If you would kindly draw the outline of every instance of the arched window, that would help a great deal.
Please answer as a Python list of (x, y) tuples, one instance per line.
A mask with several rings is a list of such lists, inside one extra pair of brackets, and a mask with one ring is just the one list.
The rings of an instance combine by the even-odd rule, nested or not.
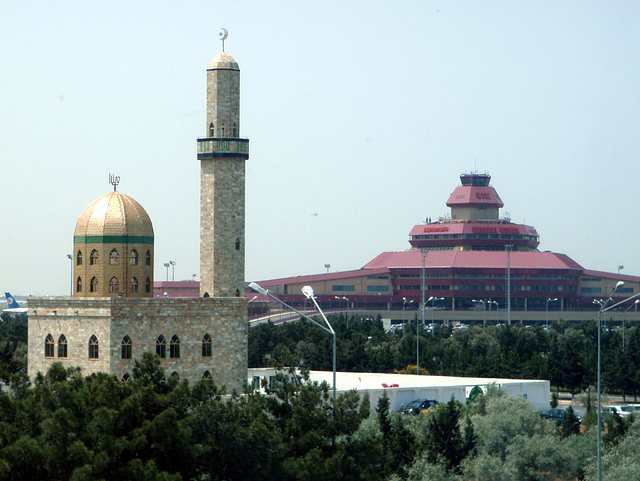
[(131, 338), (127, 335), (125, 335), (122, 341), (121, 350), (121, 358), (124, 359), (131, 359), (132, 357), (132, 343)]
[(61, 335), (59, 338), (58, 343), (58, 357), (61, 358), (67, 358), (67, 341), (65, 336)]
[(148, 293), (151, 291), (151, 284), (150, 279), (151, 278), (147, 277), (145, 283), (145, 292)]
[(236, 250), (240, 250), (240, 239), (238, 238), (236, 238), (235, 244), (235, 248)]
[(130, 283), (130, 291), (133, 293), (137, 293), (138, 291), (138, 282), (136, 278), (134, 277), (133, 277)]
[(98, 281), (96, 277), (92, 277), (91, 281), (90, 282), (90, 292), (97, 292), (98, 290)]
[(210, 123), (209, 128), (209, 135), (207, 135), (211, 138), (215, 137), (215, 133), (214, 124), (212, 123)]
[(240, 293), (239, 289), (236, 289), (235, 293), (235, 297), (240, 297)]
[(111, 293), (115, 293), (119, 292), (119, 283), (117, 278), (116, 277), (112, 277), (110, 280), (109, 285), (109, 292)]
[(121, 379), (122, 379), (122, 382), (128, 382), (130, 378), (130, 375), (128, 373), (124, 373)]
[(145, 259), (146, 266), (150, 266), (151, 264), (151, 257), (150, 250), (147, 250), (146, 253), (146, 261)]
[(234, 122), (233, 127), (233, 137), (236, 137), (236, 125)]
[(210, 372), (208, 370), (204, 372), (203, 377), (204, 380), (212, 380), (212, 376)]
[(209, 334), (205, 334), (202, 341), (202, 356), (205, 357), (211, 357), (212, 355), (212, 340)]
[(110, 265), (117, 265), (119, 256), (118, 252), (115, 248), (113, 249), (112, 249), (109, 255), (109, 261)]
[(76, 287), (76, 292), (82, 292), (82, 279), (80, 276), (77, 278)]
[(156, 343), (156, 354), (161, 358), (166, 358), (166, 341), (163, 335), (160, 335), (157, 340)]
[(129, 258), (130, 265), (138, 265), (138, 254), (136, 249), (132, 249), (130, 253)]
[(223, 123), (221, 130), (221, 137), (224, 137), (225, 133), (225, 124)]
[(169, 357), (172, 358), (180, 358), (180, 343), (179, 339), (177, 335), (175, 335), (171, 338), (170, 345), (170, 350)]
[(90, 257), (90, 265), (96, 265), (98, 262), (98, 251), (95, 249), (94, 248), (91, 252)]
[(83, 261), (82, 255), (82, 251), (80, 250), (78, 250), (76, 258), (77, 265), (82, 265)]
[(55, 349), (54, 346), (54, 340), (51, 334), (48, 334), (45, 340), (45, 358), (53, 358)]
[(171, 377), (177, 379), (179, 379), (179, 375), (175, 370), (173, 373), (172, 371)]
[(93, 334), (90, 338), (89, 343), (89, 359), (98, 359), (99, 357), (99, 345), (97, 337)]

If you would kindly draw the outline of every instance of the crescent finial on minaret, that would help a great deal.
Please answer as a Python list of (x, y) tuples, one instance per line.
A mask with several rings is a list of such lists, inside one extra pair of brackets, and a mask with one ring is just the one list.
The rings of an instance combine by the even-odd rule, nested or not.
[(222, 31), (218, 34), (221, 38), (222, 44), (222, 49), (224, 53), (224, 42), (225, 40), (228, 36), (228, 32), (225, 28), (221, 28)]

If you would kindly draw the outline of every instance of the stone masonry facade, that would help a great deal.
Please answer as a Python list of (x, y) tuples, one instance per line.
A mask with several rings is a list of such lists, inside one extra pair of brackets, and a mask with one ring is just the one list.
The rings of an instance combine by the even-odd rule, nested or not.
[[(167, 377), (175, 373), (181, 378), (194, 383), (209, 374), (216, 384), (241, 391), (246, 381), (247, 363), (247, 301), (246, 297), (221, 299), (207, 298), (156, 298), (138, 299), (112, 298), (72, 299), (60, 298), (29, 298), (29, 321), (28, 374), (32, 379), (37, 372), (45, 373), (54, 362), (60, 362), (66, 367), (79, 366), (85, 376), (99, 371), (112, 374), (121, 379), (131, 375), (135, 360), (140, 358), (144, 352), (156, 353), (156, 344), (160, 335), (166, 340), (166, 357), (160, 360)], [(98, 355), (96, 359), (89, 359), (89, 341), (93, 335), (98, 340)], [(126, 335), (131, 341), (131, 359), (123, 359), (122, 346)], [(179, 357), (170, 358), (170, 342), (175, 335), (179, 342)], [(45, 357), (45, 343), (48, 335), (55, 343), (52, 357)], [(203, 356), (203, 342), (207, 334), (211, 341), (211, 355)], [(59, 345), (63, 335), (67, 346), (67, 357), (60, 357)]]

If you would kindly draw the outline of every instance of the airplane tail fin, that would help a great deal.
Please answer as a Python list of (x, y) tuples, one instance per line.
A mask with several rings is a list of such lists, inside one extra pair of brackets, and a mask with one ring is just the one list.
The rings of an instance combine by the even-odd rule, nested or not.
[(9, 292), (5, 292), (5, 296), (8, 306), (8, 308), (18, 308), (22, 307), (19, 304)]

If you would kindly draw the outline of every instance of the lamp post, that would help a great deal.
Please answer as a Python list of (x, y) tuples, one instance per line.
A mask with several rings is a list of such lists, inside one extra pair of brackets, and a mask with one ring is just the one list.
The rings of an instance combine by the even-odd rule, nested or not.
[(297, 310), (283, 301), (276, 297), (267, 290), (263, 288), (253, 281), (248, 285), (254, 291), (269, 297), (286, 307), (297, 313), (299, 315), (319, 327), (333, 336), (333, 406), (334, 410), (333, 413), (335, 417), (336, 389), (336, 334), (323, 312), (320, 308), (314, 296), (312, 287), (306, 285), (301, 289), (306, 298), (311, 300), (322, 317), (328, 327), (323, 326), (311, 318)]
[(348, 310), (349, 308), (349, 300), (347, 297), (343, 296), (342, 297), (338, 296), (334, 296), (335, 299), (340, 300), (344, 300), (346, 301), (346, 305), (345, 318), (347, 322), (347, 331), (349, 328)]
[(548, 308), (549, 302), (553, 302), (559, 300), (556, 298), (547, 298), (546, 301), (546, 311), (545, 315), (546, 323), (546, 329), (547, 331), (549, 326), (548, 319)]
[(166, 262), (168, 263), (164, 263), (164, 267), (166, 268), (166, 280), (168, 283), (168, 272), (170, 265), (170, 263)]
[(624, 281), (619, 281), (614, 288), (608, 299), (604, 302), (593, 301), (601, 304), (600, 310), (598, 311), (597, 324), (598, 331), (597, 340), (597, 405), (598, 407), (597, 416), (597, 477), (598, 481), (602, 481), (602, 467), (601, 456), (602, 452), (601, 435), (601, 314), (614, 308), (632, 299), (639, 297), (640, 293), (636, 294), (610, 306), (606, 307), (613, 297), (616, 291), (621, 287), (625, 285)]
[(169, 261), (169, 263), (172, 268), (172, 281), (175, 281), (175, 269), (176, 261), (172, 260), (173, 261)]
[(67, 254), (67, 258), (71, 261), (70, 276), (70, 296), (73, 296), (73, 255), (71, 254)]
[(486, 326), (486, 300), (477, 300), (473, 299), (472, 302), (475, 303), (481, 303), (483, 306), (483, 328), (487, 327)]
[(489, 314), (491, 311), (491, 305), (495, 305), (496, 313), (497, 314), (496, 319), (497, 325), (499, 322), (498, 303), (497, 301), (489, 300), (487, 302), (489, 305)]

